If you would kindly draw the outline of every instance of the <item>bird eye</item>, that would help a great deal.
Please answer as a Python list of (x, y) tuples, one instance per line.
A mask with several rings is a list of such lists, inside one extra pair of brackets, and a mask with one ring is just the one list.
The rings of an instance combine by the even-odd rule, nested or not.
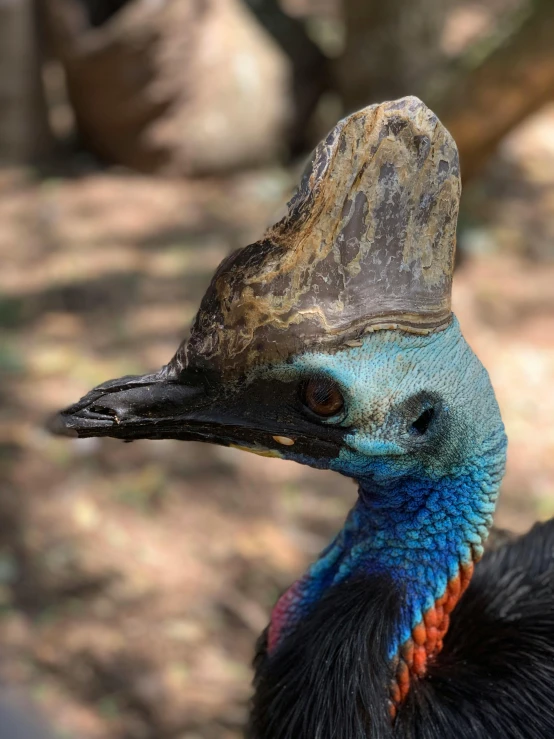
[(411, 425), (411, 431), (415, 434), (420, 436), (425, 434), (427, 431), (431, 422), (433, 419), (435, 412), (433, 408), (429, 408), (424, 411), (421, 414)]
[(329, 417), (335, 415), (343, 409), (344, 405), (344, 398), (337, 384), (332, 380), (328, 378), (311, 378), (303, 384), (301, 391), (301, 400), (312, 412), (322, 417)]

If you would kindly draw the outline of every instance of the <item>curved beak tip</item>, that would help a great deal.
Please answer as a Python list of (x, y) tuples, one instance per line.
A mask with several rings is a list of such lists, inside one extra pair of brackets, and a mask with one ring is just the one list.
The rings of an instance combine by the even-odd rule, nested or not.
[(63, 412), (58, 412), (49, 418), (46, 423), (46, 429), (54, 435), (75, 438), (79, 436), (77, 429), (73, 428), (68, 424)]
[(125, 440), (140, 438), (176, 438), (175, 435), (186, 431), (187, 422), (193, 421), (198, 407), (204, 403), (204, 392), (202, 388), (162, 379), (155, 375), (129, 376), (105, 383), (93, 389), (76, 403), (60, 411), (47, 420), (46, 427), (52, 434), (75, 438), (107, 436)]

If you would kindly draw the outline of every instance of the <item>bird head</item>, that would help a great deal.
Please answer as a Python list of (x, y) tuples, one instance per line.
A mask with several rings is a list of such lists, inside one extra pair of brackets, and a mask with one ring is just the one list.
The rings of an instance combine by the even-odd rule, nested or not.
[(463, 463), (469, 449), (479, 449), (502, 424), (486, 372), (463, 339), (450, 303), (460, 183), (457, 149), (447, 130), (420, 100), (412, 97), (369, 107), (342, 120), (316, 150), (284, 218), (268, 230), (262, 240), (232, 254), (220, 264), (203, 299), (190, 334), (170, 362), (157, 373), (111, 380), (95, 388), (78, 402), (58, 414), (51, 427), (58, 432), (80, 437), (109, 436), (129, 441), (137, 438), (198, 440), (291, 459), (320, 468), (330, 468), (356, 478), (370, 478), (380, 484), (420, 472), (437, 477)]

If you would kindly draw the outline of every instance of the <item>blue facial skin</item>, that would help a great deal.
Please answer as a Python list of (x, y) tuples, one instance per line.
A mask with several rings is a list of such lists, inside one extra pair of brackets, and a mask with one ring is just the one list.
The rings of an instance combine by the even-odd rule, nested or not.
[[(490, 525), (505, 464), (506, 435), (488, 374), (466, 343), (455, 318), (446, 330), (423, 337), (396, 331), (378, 331), (363, 338), (361, 346), (330, 353), (309, 353), (296, 357), (290, 363), (257, 372), (258, 376), (288, 380), (316, 375), (332, 377), (341, 388), (346, 405), (340, 415), (321, 422), (348, 428), (344, 446), (337, 458), (322, 461), (295, 454), (294, 447), (280, 448), (280, 456), (317, 467), (326, 466), (359, 482), (359, 497), (343, 528), (294, 589), (278, 638), (289, 632), (330, 586), (365, 573), (388, 573), (404, 594), (402, 613), (390, 651), (391, 659), (444, 590), (448, 582), (458, 574), (461, 566), (480, 557)], [(433, 417), (425, 434), (420, 434), (411, 425), (425, 410), (431, 409)]]

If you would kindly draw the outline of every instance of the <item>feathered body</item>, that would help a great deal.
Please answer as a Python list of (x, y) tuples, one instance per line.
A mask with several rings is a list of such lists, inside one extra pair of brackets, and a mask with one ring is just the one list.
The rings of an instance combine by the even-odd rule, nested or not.
[(425, 676), (412, 681), (409, 693), (391, 723), (387, 701), (390, 676), (389, 646), (403, 602), (402, 594), (386, 575), (353, 579), (329, 590), (271, 661), (266, 656), (266, 634), (260, 638), (256, 660), (256, 689), (248, 735), (249, 739), (479, 739), (549, 739), (554, 733), (554, 521), (536, 525), (529, 533), (495, 551), (488, 551), (477, 565), (472, 581), (453, 613), (442, 651), (429, 664)]

